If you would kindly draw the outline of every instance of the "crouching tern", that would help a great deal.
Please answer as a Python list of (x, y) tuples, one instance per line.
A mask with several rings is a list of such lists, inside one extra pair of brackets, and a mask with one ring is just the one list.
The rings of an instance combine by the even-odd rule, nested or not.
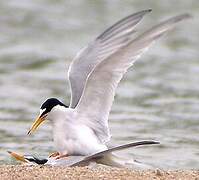
[(137, 169), (148, 169), (152, 168), (152, 166), (144, 164), (135, 160), (128, 160), (124, 158), (117, 156), (114, 154), (112, 154), (116, 151), (120, 151), (129, 148), (146, 145), (150, 145), (159, 144), (159, 142), (153, 141), (137, 141), (139, 142), (135, 142), (122, 145), (110, 148), (106, 150), (92, 154), (93, 155), (81, 156), (70, 156), (57, 159), (53, 157), (50, 157), (42, 159), (36, 157), (31, 155), (21, 155), (14, 152), (8, 151), (9, 154), (17, 160), (27, 164), (40, 165), (42, 164), (54, 166), (65, 166), (69, 167), (76, 166), (86, 166), (94, 162), (98, 164), (101, 164), (113, 167), (127, 167)]
[(190, 18), (190, 14), (183, 14), (173, 17), (154, 26), (135, 38), (135, 26), (151, 9), (135, 13), (119, 21), (101, 34), (78, 54), (74, 59), (70, 65), (68, 73), (68, 77), (71, 90), (71, 98), (69, 107), (57, 99), (55, 98), (49, 98), (41, 105), (39, 117), (36, 119), (28, 133), (29, 134), (36, 130), (39, 125), (47, 119), (53, 122), (53, 137), (56, 149), (58, 152), (58, 158), (70, 155), (88, 155), (108, 149), (106, 144), (110, 139), (110, 134), (108, 124), (108, 119), (117, 86), (125, 73), (141, 55), (142, 53), (146, 51), (153, 42), (158, 39), (170, 30), (173, 29), (176, 24), (186, 19)]

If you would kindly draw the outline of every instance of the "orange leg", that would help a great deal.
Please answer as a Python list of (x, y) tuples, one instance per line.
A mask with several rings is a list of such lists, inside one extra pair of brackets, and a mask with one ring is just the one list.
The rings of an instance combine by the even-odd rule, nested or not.
[(59, 159), (66, 157), (68, 157), (68, 154), (64, 154), (64, 155), (59, 154), (59, 155), (55, 157), (56, 160)]
[(60, 156), (60, 153), (58, 152), (54, 152), (50, 154), (49, 157), (49, 158), (53, 157)]

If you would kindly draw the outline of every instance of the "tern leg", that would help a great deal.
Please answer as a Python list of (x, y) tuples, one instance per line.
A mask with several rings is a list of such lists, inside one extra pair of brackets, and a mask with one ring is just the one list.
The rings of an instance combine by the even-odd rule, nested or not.
[(55, 160), (60, 159), (66, 157), (68, 157), (68, 154), (64, 154), (62, 155), (60, 154), (54, 158), (57, 159)]
[(59, 156), (61, 154), (58, 152), (54, 152), (50, 154), (49, 154), (48, 158), (49, 156), (49, 158)]

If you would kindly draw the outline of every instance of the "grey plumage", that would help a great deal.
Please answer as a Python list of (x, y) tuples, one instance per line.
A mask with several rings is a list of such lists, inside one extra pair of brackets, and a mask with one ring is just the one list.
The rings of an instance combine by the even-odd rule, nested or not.
[(127, 44), (123, 46), (114, 53), (104, 60), (97, 65), (87, 78), (83, 92), (75, 111), (78, 115), (78, 121), (90, 127), (95, 133), (102, 143), (109, 141), (110, 135), (108, 125), (108, 119), (117, 86), (125, 73), (134, 63), (149, 47), (156, 40), (165, 34), (170, 30), (174, 28), (176, 24), (183, 20), (190, 18), (190, 14), (184, 14), (177, 16), (173, 17), (156, 25)]
[[(190, 18), (190, 14), (183, 14), (173, 17), (154, 26), (137, 37), (133, 37), (134, 29), (135, 25), (140, 21), (145, 14), (152, 10), (144, 10), (146, 11), (141, 11), (125, 18), (106, 30), (78, 54), (71, 64), (69, 70), (69, 76), (71, 91), (71, 101), (69, 109), (59, 104), (53, 107), (43, 119), (42, 112), (46, 109), (41, 109), (39, 119), (38, 117), (30, 130), (34, 130), (46, 119), (53, 121), (53, 134), (56, 150), (62, 155), (66, 154), (71, 156), (76, 155), (82, 155), (84, 156), (107, 150), (107, 143), (110, 139), (110, 135), (108, 123), (109, 115), (114, 98), (117, 86), (124, 75), (127, 71), (134, 63), (149, 47), (156, 40), (175, 27), (176, 24), (186, 19)], [(109, 152), (107, 157), (100, 159), (105, 159), (104, 164), (107, 159), (115, 159), (119, 160)]]
[[(135, 142), (109, 148), (108, 150), (103, 151), (86, 156), (71, 156), (57, 160), (53, 158), (40, 159), (31, 155), (26, 155), (22, 156), (21, 155), (19, 156), (24, 157), (20, 159), (25, 159), (27, 163), (32, 164), (36, 164), (40, 165), (42, 164), (54, 166), (64, 166), (68, 167), (79, 166), (84, 166), (88, 165), (92, 162), (96, 162), (97, 163), (114, 167), (130, 167), (133, 165), (134, 168), (146, 167), (150, 167), (148, 166), (133, 160), (129, 161), (125, 161), (127, 160), (112, 153), (118, 151), (119, 151), (130, 148), (147, 145), (152, 145), (159, 144), (159, 142), (153, 141), (138, 141), (140, 142)], [(9, 151), (7, 152), (12, 155), (13, 153)]]
[(132, 39), (132, 35), (134, 32), (134, 28), (137, 23), (142, 19), (144, 15), (150, 12), (152, 10), (148, 9), (150, 10), (144, 10), (131, 15), (121, 20), (106, 30), (85, 48), (76, 56), (71, 64), (69, 69), (68, 74), (71, 90), (71, 97), (70, 106), (71, 108), (75, 108), (78, 103), (83, 91), (83, 89), (85, 85), (86, 80), (88, 76), (96, 65), (118, 50), (120, 48), (126, 44)]

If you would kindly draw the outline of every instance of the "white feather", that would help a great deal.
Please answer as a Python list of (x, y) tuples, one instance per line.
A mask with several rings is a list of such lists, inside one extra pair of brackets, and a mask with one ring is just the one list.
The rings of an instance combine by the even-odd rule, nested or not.
[(98, 138), (90, 128), (84, 124), (80, 123), (78, 123), (76, 115), (78, 114), (74, 113), (74, 109), (69, 108), (67, 109), (62, 106), (58, 105), (52, 109), (50, 113), (49, 112), (48, 119), (49, 119), (53, 121), (53, 137), (55, 145), (55, 147), (60, 154), (77, 155), (86, 155), (101, 151), (107, 149), (106, 145), (100, 143), (99, 139)]
[[(61, 154), (78, 155), (86, 155), (98, 152), (107, 149), (105, 144), (110, 138), (108, 123), (108, 119), (117, 86), (125, 73), (141, 55), (145, 51), (147, 50), (152, 43), (174, 27), (176, 23), (190, 17), (188, 14), (183, 14), (165, 21), (153, 27), (141, 35), (134, 39), (114, 50), (114, 53), (110, 53), (105, 55), (103, 60), (99, 60), (97, 55), (92, 52), (100, 52), (99, 48), (95, 46), (88, 46), (71, 65), (69, 74), (74, 74), (70, 77), (75, 78), (75, 81), (71, 81), (71, 87), (73, 90), (73, 82), (75, 91), (72, 91), (72, 101), (71, 108), (66, 108), (63, 106), (55, 106), (49, 113), (48, 118), (52, 119), (54, 123), (54, 139), (57, 149)], [(111, 34), (114, 34), (114, 40), (121, 36), (115, 32), (118, 32), (117, 27), (124, 32), (125, 28), (122, 28), (122, 21), (115, 25), (117, 28), (109, 29), (103, 33), (98, 38), (105, 42), (112, 37)], [(143, 16), (142, 12), (138, 19), (133, 23), (136, 23)], [(84, 87), (80, 100), (78, 100), (83, 88)], [(92, 58), (97, 58), (92, 62)], [(73, 105), (73, 96), (75, 100)], [(80, 63), (80, 59), (82, 59), (82, 63)], [(73, 109), (74, 105), (77, 106)], [(107, 44), (111, 47), (111, 44)], [(80, 88), (79, 90), (75, 88)]]
[(74, 59), (70, 65), (68, 73), (69, 83), (70, 81), (71, 95), (70, 107), (75, 108), (82, 94), (85, 84), (87, 77), (97, 64), (101, 62), (112, 54), (114, 53), (123, 46), (127, 44), (132, 38), (132, 34), (135, 32), (134, 29), (135, 25), (142, 19), (145, 14), (150, 12), (152, 10), (145, 10), (136, 13), (124, 18), (106, 30), (100, 35), (92, 42), (86, 47), (81, 50)]
[(105, 60), (98, 64), (90, 74), (87, 79), (82, 96), (75, 110), (77, 117), (76, 121), (82, 124), (86, 125), (92, 129), (98, 137), (102, 143), (109, 141), (110, 135), (108, 125), (108, 118), (111, 107), (113, 102), (116, 89), (119, 83), (123, 76), (126, 72), (141, 55), (145, 51), (147, 50), (152, 43), (174, 27), (174, 25), (180, 21), (190, 17), (188, 14), (184, 14), (172, 18), (157, 25), (153, 27), (135, 39), (131, 41), (126, 45), (122, 47), (117, 51)]

